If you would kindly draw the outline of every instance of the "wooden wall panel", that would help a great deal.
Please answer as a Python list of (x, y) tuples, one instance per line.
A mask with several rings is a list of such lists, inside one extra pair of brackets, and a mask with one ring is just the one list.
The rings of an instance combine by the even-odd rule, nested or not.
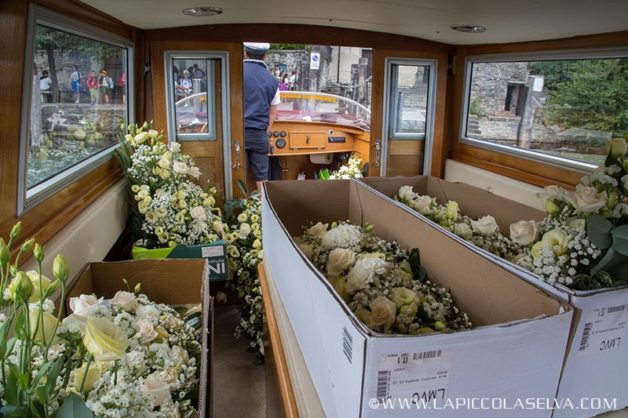
[(450, 122), (447, 134), (450, 158), (468, 164), (539, 186), (545, 186), (551, 184), (557, 184), (572, 188), (586, 172), (567, 168), (513, 155), (491, 151), (460, 142), (460, 132), (464, 94), (465, 58), (472, 55), (544, 51), (612, 47), (626, 47), (628, 43), (628, 31), (620, 32), (555, 40), (507, 44), (466, 46), (457, 48), (454, 67), (452, 100), (449, 101), (449, 118)]
[(91, 171), (39, 205), (31, 209), (18, 218), (17, 213), (17, 192), (19, 161), (20, 126), (21, 114), (23, 75), (25, 60), (25, 48), (27, 29), (28, 4), (33, 3), (65, 15), (131, 39), (135, 39), (136, 33), (135, 29), (105, 14), (74, 0), (7, 0), (0, 2), (0, 62), (2, 62), (2, 77), (0, 77), (0, 112), (3, 116), (0, 121), (0, 236), (6, 237), (13, 224), (19, 220), (23, 223), (23, 239), (34, 235), (42, 244), (49, 240), (120, 178), (121, 173), (116, 161), (112, 159)]
[(424, 151), (425, 141), (409, 141), (397, 140), (389, 142), (389, 156), (386, 176), (414, 176), (423, 174), (424, 158)]

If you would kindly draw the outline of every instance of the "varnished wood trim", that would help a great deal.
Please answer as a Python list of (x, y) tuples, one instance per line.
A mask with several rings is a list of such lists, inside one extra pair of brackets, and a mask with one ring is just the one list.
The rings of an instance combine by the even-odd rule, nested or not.
[(442, 43), (407, 36), (327, 26), (291, 24), (272, 24), (257, 23), (253, 24), (232, 24), (197, 26), (184, 27), (150, 30), (146, 31), (147, 38), (152, 41), (170, 41), (174, 40), (187, 41), (192, 36), (198, 39), (204, 39), (214, 42), (233, 42), (240, 43), (246, 41), (256, 40), (273, 43), (283, 43), (287, 42), (308, 44), (331, 45), (378, 48), (412, 51), (434, 52), (453, 51), (453, 47)]
[(391, 156), (404, 155), (423, 155), (424, 151), (424, 141), (397, 140), (395, 141), (389, 141), (389, 153)]
[(269, 287), (263, 263), (259, 263), (258, 268), (263, 299), (264, 311), (266, 319), (270, 342), (276, 367), (279, 388), (284, 410), (284, 416), (287, 418), (298, 418), (299, 416), (293, 389), (292, 382), (290, 377), (285, 354), (279, 333), (279, 327), (275, 315)]

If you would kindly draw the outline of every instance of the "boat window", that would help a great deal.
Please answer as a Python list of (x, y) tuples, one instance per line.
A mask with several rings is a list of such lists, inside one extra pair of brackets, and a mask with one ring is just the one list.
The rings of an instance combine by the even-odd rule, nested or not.
[(210, 57), (206, 54), (194, 54), (166, 53), (166, 59), (168, 64), (166, 77), (168, 93), (169, 139), (178, 141), (193, 140), (216, 140), (216, 126), (215, 103), (216, 90), (215, 67), (219, 64), (219, 60)]
[(29, 62), (25, 67), (24, 97), (28, 97), (23, 108), (22, 140), (19, 213), (37, 204), (70, 182), (109, 158), (116, 145), (120, 126), (129, 123), (130, 45), (130, 41), (122, 40), (113, 35), (47, 12), (42, 9), (32, 9), (29, 25)]
[(628, 114), (625, 107), (628, 102), (628, 50), (615, 50), (564, 54), (549, 54), (537, 56), (485, 57), (474, 57), (467, 60), (466, 95), (461, 136), (464, 142), (525, 156), (575, 168), (588, 169), (603, 163), (606, 155), (605, 146), (613, 137), (626, 137), (628, 133)]
[(391, 77), (390, 104), (391, 108), (390, 121), (390, 131), (392, 139), (424, 139), (426, 130), (430, 74), (430, 67), (426, 65), (409, 65), (393, 64), (391, 68)]

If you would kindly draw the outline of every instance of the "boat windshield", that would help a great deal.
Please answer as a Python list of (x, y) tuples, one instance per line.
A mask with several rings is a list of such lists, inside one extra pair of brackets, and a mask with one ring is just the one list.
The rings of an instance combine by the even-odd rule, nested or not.
[(370, 110), (361, 104), (348, 98), (331, 94), (299, 91), (280, 91), (281, 102), (278, 106), (277, 115), (277, 121), (286, 121), (315, 122), (339, 124), (361, 129), (365, 131), (370, 131)]

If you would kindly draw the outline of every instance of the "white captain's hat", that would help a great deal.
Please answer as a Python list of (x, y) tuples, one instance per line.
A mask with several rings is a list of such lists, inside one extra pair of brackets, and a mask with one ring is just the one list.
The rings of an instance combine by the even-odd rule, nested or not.
[(256, 55), (265, 54), (270, 48), (270, 44), (268, 43), (246, 42), (244, 42), (245, 51), (252, 54)]

